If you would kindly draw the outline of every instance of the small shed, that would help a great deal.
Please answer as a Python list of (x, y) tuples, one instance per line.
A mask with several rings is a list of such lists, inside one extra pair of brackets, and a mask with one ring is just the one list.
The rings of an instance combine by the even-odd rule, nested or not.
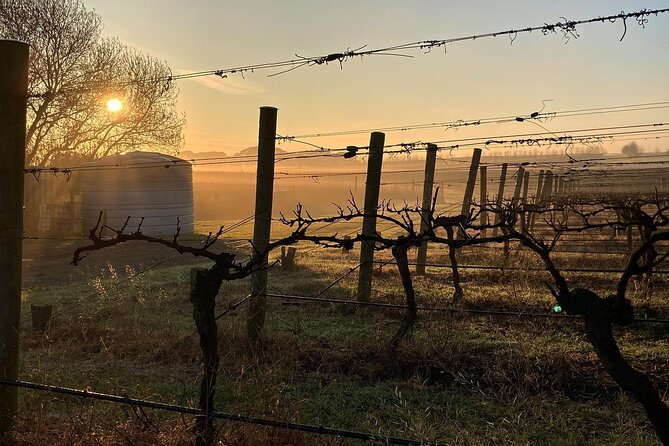
[(142, 219), (141, 230), (145, 235), (170, 235), (175, 233), (178, 223), (181, 228), (181, 234), (194, 233), (194, 211), (192, 166), (190, 162), (163, 153), (135, 151), (128, 153), (105, 157), (83, 164), (79, 172), (81, 179), (81, 212), (84, 233), (95, 226), (101, 213), (103, 224), (115, 229), (121, 228), (130, 216), (127, 232), (135, 231)]

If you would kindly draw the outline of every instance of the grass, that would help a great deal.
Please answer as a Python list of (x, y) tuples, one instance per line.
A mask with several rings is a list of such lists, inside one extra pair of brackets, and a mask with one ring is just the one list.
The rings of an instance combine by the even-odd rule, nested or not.
[[(641, 408), (622, 393), (604, 371), (586, 341), (579, 321), (509, 317), (472, 317), (465, 314), (422, 314), (412, 339), (394, 351), (387, 346), (403, 315), (396, 310), (351, 309), (340, 305), (298, 304), (269, 298), (264, 344), (251, 353), (245, 341), (245, 311), (241, 308), (219, 320), (221, 368), (215, 404), (224, 411), (449, 444), (468, 445), (511, 444), (544, 445), (653, 445), (658, 444)], [(85, 263), (104, 256), (104, 262), (86, 277), (71, 283), (52, 284), (31, 280), (31, 287), (24, 290), (21, 378), (29, 380), (193, 406), (197, 404), (201, 358), (188, 298), (189, 267), (207, 263), (166, 264), (119, 284), (142, 267), (126, 259), (142, 243), (122, 249), (93, 253)], [(20, 444), (88, 445), (107, 444), (188, 444), (191, 419), (156, 411), (138, 412), (125, 407), (21, 390), (21, 410), (15, 434)], [(463, 286), (467, 296), (463, 307), (503, 309), (547, 313), (554, 303), (541, 285), (542, 273), (463, 270)], [(299, 249), (294, 271), (270, 270), (271, 291), (313, 296), (356, 264), (357, 254), (304, 246)], [(622, 351), (633, 364), (653, 377), (659, 389), (669, 388), (667, 326), (639, 324), (618, 333)], [(297, 445), (315, 444), (348, 445), (356, 442), (231, 423), (218, 423), (222, 444)], [(452, 293), (449, 269), (428, 268), (428, 275), (414, 278), (419, 304), (448, 306)], [(402, 303), (401, 284), (392, 263), (376, 273), (373, 300)], [(658, 278), (653, 299), (636, 302), (640, 312), (669, 317), (669, 292), (662, 276)], [(48, 334), (35, 333), (29, 326), (29, 304), (51, 303), (55, 313)], [(570, 274), (568, 279), (601, 292), (612, 289), (614, 276), (601, 274)], [(219, 293), (220, 310), (248, 293), (249, 281), (226, 282)], [(580, 267), (612, 265), (611, 257), (564, 254), (559, 257), (560, 264)], [(462, 253), (462, 264), (495, 264), (501, 262), (501, 251), (472, 249)], [(323, 296), (350, 299), (355, 293), (357, 273), (350, 274)], [(511, 265), (526, 267), (539, 265), (532, 257), (513, 250)], [(431, 248), (430, 261), (446, 263), (446, 251)], [(161, 258), (170, 252), (146, 252), (147, 257)], [(63, 266), (68, 262), (71, 246), (64, 248)]]

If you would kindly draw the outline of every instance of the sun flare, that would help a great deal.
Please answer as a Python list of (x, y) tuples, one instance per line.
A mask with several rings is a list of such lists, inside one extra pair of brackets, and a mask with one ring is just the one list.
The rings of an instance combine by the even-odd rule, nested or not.
[(123, 104), (119, 99), (115, 98), (108, 100), (106, 106), (108, 111), (113, 113), (117, 113), (123, 109)]

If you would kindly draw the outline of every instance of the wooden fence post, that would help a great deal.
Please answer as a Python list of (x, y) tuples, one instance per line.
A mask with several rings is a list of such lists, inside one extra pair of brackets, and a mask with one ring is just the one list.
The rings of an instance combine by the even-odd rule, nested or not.
[(530, 179), (530, 173), (529, 171), (525, 171), (524, 175), (524, 179), (522, 197), (522, 204), (526, 204), (528, 200), (528, 195)]
[(564, 195), (565, 191), (565, 179), (562, 175), (559, 179), (559, 182), (558, 193), (560, 196)]
[[(370, 137), (369, 152), (367, 171), (362, 234), (366, 236), (371, 236), (375, 234), (376, 230), (376, 215), (380, 190), (381, 173), (383, 158), (383, 150), (385, 138), (385, 134), (380, 132), (373, 132)], [(360, 263), (358, 279), (357, 300), (362, 302), (366, 302), (370, 301), (373, 273), (374, 249), (374, 243), (369, 241), (361, 242)]]
[[(421, 233), (425, 232), (429, 226), (428, 221), (430, 213), (432, 201), (434, 179), (437, 150), (437, 145), (428, 143), (427, 147), (425, 167), (425, 174), (423, 190), (423, 196), (421, 214), (421, 222), (420, 229)], [(427, 253), (428, 241), (423, 241), (418, 249), (416, 264), (416, 274), (421, 275), (425, 275), (425, 265), (427, 257)]]
[[(24, 170), (26, 141), (26, 116), (27, 104), (29, 45), (18, 41), (0, 40), (0, 151), (2, 158), (0, 165), (0, 379), (18, 380), (22, 260)], [(18, 388), (0, 385), (0, 443), (3, 443), (2, 438), (13, 426), (18, 407)]]
[(523, 167), (519, 167), (516, 176), (516, 181), (512, 200), (514, 204), (518, 203), (521, 197), (521, 193), (524, 180), (525, 176), (525, 172)]
[[(480, 166), (480, 201), (482, 208), (481, 207), (480, 224), (482, 226), (487, 226), (487, 166)], [(482, 234), (485, 236), (486, 230), (485, 227), (482, 231)]]
[[(501, 169), (498, 192), (496, 199), (496, 207), (499, 209), (502, 204), (503, 200), (506, 179), (508, 164), (503, 162)], [(496, 225), (500, 223), (500, 213), (496, 211), (495, 216), (494, 224)], [(493, 231), (493, 237), (497, 236), (498, 228), (494, 226)]]
[(552, 196), (553, 184), (553, 179), (554, 179), (552, 171), (547, 171), (545, 175), (544, 182), (542, 189), (542, 201), (546, 201), (550, 200)]
[[(543, 188), (545, 173), (543, 169), (538, 174), (536, 194), (534, 198), (534, 206), (539, 205), (542, 200)], [(534, 229), (536, 217), (536, 213), (532, 212), (529, 218), (529, 228), (532, 232)]]
[(528, 195), (530, 179), (530, 172), (525, 170), (524, 177), (522, 199), (523, 211), (521, 215), (521, 228), (524, 232), (527, 227), (529, 214), (527, 213)]
[[(525, 173), (524, 168), (520, 165), (516, 174), (516, 181), (512, 200), (512, 204), (517, 207), (519, 205), (521, 197), (521, 193), (525, 178)], [(504, 248), (503, 255), (504, 253), (504, 258), (508, 260), (510, 253), (510, 244), (509, 240), (504, 240)], [(521, 217), (521, 226), (523, 225)]]
[[(270, 240), (274, 174), (277, 116), (278, 109), (264, 106), (260, 108), (256, 188), (255, 218), (254, 222), (253, 245), (255, 250), (261, 251), (265, 250)], [(251, 275), (251, 292), (252, 296), (248, 307), (247, 332), (248, 339), (252, 344), (256, 344), (260, 338), (265, 321), (266, 307), (267, 269), (263, 268)], [(264, 258), (263, 266), (267, 264), (267, 257)]]
[(538, 175), (537, 186), (536, 194), (534, 199), (534, 203), (537, 204), (541, 201), (542, 194), (543, 190), (543, 186), (545, 175), (545, 171), (541, 169)]
[(281, 260), (280, 264), (282, 269), (288, 270), (292, 269), (295, 265), (295, 259), (297, 251), (297, 248), (293, 247), (289, 247), (281, 246)]
[[(472, 158), (468, 174), (468, 178), (465, 191), (460, 215), (468, 219), (471, 209), (471, 204), (475, 187), (476, 179), (482, 153), (482, 149), (476, 148), (473, 152)], [(465, 235), (461, 227), (458, 233), (458, 238), (462, 239)]]

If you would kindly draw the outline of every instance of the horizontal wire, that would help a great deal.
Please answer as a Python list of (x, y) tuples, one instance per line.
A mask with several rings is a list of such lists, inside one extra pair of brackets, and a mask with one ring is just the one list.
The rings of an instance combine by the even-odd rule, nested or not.
[(286, 141), (324, 137), (356, 135), (374, 132), (388, 132), (416, 130), (447, 127), (448, 129), (486, 124), (492, 124), (516, 122), (551, 120), (558, 118), (638, 111), (644, 111), (669, 108), (669, 101), (655, 102), (615, 106), (546, 112), (537, 112), (529, 114), (520, 114), (497, 117), (473, 119), (460, 119), (452, 121), (382, 127), (310, 133), (287, 136), (277, 135), (277, 141)]
[[(551, 313), (536, 313), (516, 312), (497, 310), (490, 310), (472, 309), (448, 307), (436, 307), (419, 305), (415, 308), (420, 311), (431, 312), (442, 312), (458, 314), (485, 315), (494, 315), (516, 317), (547, 318), (564, 319), (583, 319), (583, 317), (578, 315), (562, 315)], [(343, 299), (317, 297), (269, 293), (265, 293), (264, 296), (277, 299), (282, 299), (322, 303), (384, 308), (408, 309), (408, 305), (379, 302), (374, 302)], [(669, 324), (669, 320), (659, 319), (647, 319), (635, 319), (634, 322), (649, 323)], [(376, 263), (382, 263), (384, 262), (373, 262)]]
[[(241, 74), (267, 70), (282, 70), (269, 75), (273, 76), (289, 72), (304, 67), (327, 65), (331, 63), (338, 63), (342, 68), (344, 62), (356, 57), (379, 55), (405, 57), (414, 57), (403, 53), (412, 50), (419, 50), (423, 52), (428, 52), (435, 48), (445, 48), (449, 45), (454, 43), (506, 36), (510, 37), (512, 44), (518, 34), (538, 31), (545, 35), (562, 33), (562, 37), (565, 42), (578, 38), (577, 27), (582, 25), (598, 23), (614, 23), (621, 20), (624, 26), (623, 39), (627, 31), (627, 19), (633, 19), (644, 29), (650, 15), (656, 16), (669, 12), (669, 8), (662, 9), (643, 9), (633, 12), (594, 17), (589, 19), (560, 21), (551, 24), (545, 23), (535, 26), (443, 39), (423, 40), (390, 46), (384, 48), (366, 49), (366, 45), (354, 50), (348, 49), (342, 52), (312, 57), (303, 57), (296, 54), (295, 58), (279, 61), (262, 63), (168, 75), (119, 83), (117, 87), (154, 83), (161, 83), (168, 86), (175, 81), (212, 76), (225, 78), (232, 74)], [(31, 94), (30, 97), (44, 97), (56, 94), (67, 94), (91, 92), (108, 88), (108, 85), (59, 91), (51, 91)]]
[(414, 446), (430, 445), (432, 443), (416, 440), (412, 440), (326, 427), (319, 425), (311, 425), (223, 412), (215, 411), (208, 413), (202, 410), (185, 406), (176, 405), (140, 399), (91, 391), (24, 381), (0, 378), (0, 385), (10, 386), (60, 394), (80, 398), (91, 399), (126, 405), (134, 407), (142, 407), (190, 415), (205, 415), (215, 419), (263, 426), (317, 434), (375, 442), (384, 444)]
[[(586, 141), (595, 140), (613, 139), (617, 136), (644, 135), (669, 132), (669, 122), (654, 123), (565, 130), (558, 130), (554, 132), (540, 132), (502, 135), (483, 137), (439, 140), (430, 142), (422, 142), (400, 143), (385, 145), (383, 149), (401, 148), (401, 150), (383, 150), (385, 155), (404, 154), (416, 151), (427, 151), (428, 144), (449, 144), (449, 146), (437, 146), (437, 149), (450, 151), (475, 146), (506, 145), (519, 145), (538, 146), (542, 143), (553, 145), (573, 144)], [(193, 160), (151, 161), (124, 163), (114, 163), (83, 166), (59, 167), (29, 167), (24, 169), (24, 173), (36, 175), (43, 173), (60, 173), (69, 174), (79, 171), (101, 171), (113, 169), (132, 169), (162, 167), (166, 168), (177, 167), (193, 167), (193, 165), (234, 164), (250, 162), (258, 159), (258, 155), (251, 155), (247, 157), (238, 157), (232, 160), (219, 157), (214, 157), (211, 162), (206, 159), (194, 163)], [(332, 157), (338, 152), (360, 151), (359, 156), (367, 155), (369, 148), (364, 146), (353, 148), (321, 148), (315, 151), (290, 152), (286, 154), (282, 154), (275, 158), (276, 163), (283, 161), (309, 158)], [(571, 134), (590, 132), (602, 132), (609, 130), (632, 130), (624, 132), (597, 133), (585, 135), (571, 136)], [(531, 138), (545, 135), (554, 135), (546, 138)], [(562, 136), (554, 136), (558, 133), (566, 133)], [(648, 130), (640, 129), (652, 128)]]

